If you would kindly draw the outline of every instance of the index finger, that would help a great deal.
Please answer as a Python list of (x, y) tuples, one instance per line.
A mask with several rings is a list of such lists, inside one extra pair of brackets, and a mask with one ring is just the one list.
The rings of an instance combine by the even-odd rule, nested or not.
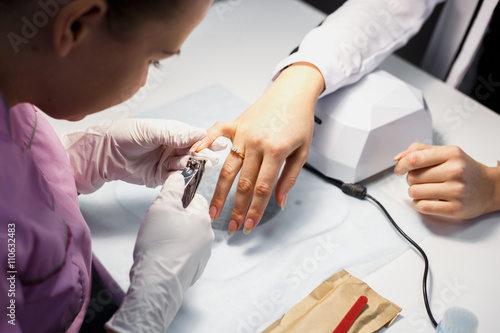
[(423, 144), (416, 142), (414, 142), (405, 150), (396, 155), (393, 159), (393, 161), (398, 161), (400, 160), (411, 152), (420, 150), (432, 148), (432, 146)]
[(396, 165), (394, 171), (396, 175), (400, 176), (405, 174), (410, 171), (429, 167), (437, 165), (446, 162), (446, 155), (441, 152), (441, 147), (430, 147), (430, 148), (421, 150), (413, 151), (409, 153), (405, 156), (400, 159)]
[(228, 121), (222, 122), (222, 121), (214, 124), (211, 128), (207, 130), (207, 135), (202, 139), (196, 143), (191, 147), (191, 152), (198, 152), (202, 150), (211, 146), (217, 138), (223, 136), (233, 141), (234, 136), (236, 132), (237, 124), (235, 121)]

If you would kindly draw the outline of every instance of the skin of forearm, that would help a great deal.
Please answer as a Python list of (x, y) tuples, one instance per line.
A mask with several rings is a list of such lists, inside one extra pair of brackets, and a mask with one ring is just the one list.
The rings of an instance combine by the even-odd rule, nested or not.
[(491, 181), (493, 188), (491, 199), (489, 202), (490, 203), (487, 207), (486, 213), (497, 211), (500, 211), (500, 166), (496, 166), (498, 167), (487, 167), (486, 172), (488, 177)]

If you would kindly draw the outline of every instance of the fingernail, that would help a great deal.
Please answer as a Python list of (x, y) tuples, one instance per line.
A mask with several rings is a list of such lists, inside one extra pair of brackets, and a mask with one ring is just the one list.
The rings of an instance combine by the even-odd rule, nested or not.
[(230, 236), (234, 235), (235, 231), (238, 229), (238, 225), (235, 220), (230, 220), (228, 227), (228, 235)]
[(281, 210), (284, 211), (285, 205), (286, 207), (288, 193), (285, 193), (282, 200), (281, 205)]
[(209, 214), (212, 220), (212, 223), (214, 219), (215, 220), (217, 212), (217, 208), (215, 206), (211, 206), (209, 209)]
[(401, 157), (402, 153), (400, 153), (396, 155), (393, 159), (393, 161), (399, 161), (400, 157)]
[(247, 235), (252, 231), (255, 226), (255, 222), (251, 219), (247, 219), (245, 222), (244, 226), (243, 233)]
[(190, 152), (196, 152), (197, 148), (200, 147), (201, 143), (202, 145), (202, 141), (200, 141), (196, 142), (190, 149)]

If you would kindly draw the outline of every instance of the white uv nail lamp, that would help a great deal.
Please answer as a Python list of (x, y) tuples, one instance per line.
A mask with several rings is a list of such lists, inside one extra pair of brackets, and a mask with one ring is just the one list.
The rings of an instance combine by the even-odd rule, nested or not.
[(422, 94), (419, 90), (407, 84), (401, 80), (382, 70), (377, 70), (364, 77), (356, 83), (345, 87), (318, 100), (315, 112), (315, 127), (313, 139), (307, 162), (314, 168), (326, 176), (348, 182), (359, 182), (394, 165), (393, 158), (396, 154), (404, 150), (413, 142), (432, 143), (432, 121)]

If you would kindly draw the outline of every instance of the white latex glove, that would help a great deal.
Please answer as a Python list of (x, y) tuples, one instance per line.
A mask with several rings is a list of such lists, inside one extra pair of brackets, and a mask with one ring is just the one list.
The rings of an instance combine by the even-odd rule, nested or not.
[[(84, 131), (71, 133), (64, 136), (62, 140), (74, 171), (78, 192), (84, 194), (92, 193), (102, 186), (106, 181), (117, 180), (122, 180), (130, 183), (155, 187), (163, 184), (169, 171), (181, 170), (185, 167), (189, 153), (189, 148), (196, 142), (206, 136), (206, 130), (202, 128), (191, 126), (179, 121), (158, 119), (123, 119), (114, 122), (107, 126), (100, 126), (92, 127)], [(218, 163), (218, 158), (211, 150), (220, 150), (225, 148), (223, 141), (219, 141), (199, 154), (195, 154), (207, 159), (207, 169)]]
[(106, 325), (106, 328), (120, 333), (125, 332), (159, 332), (164, 333), (180, 307), (183, 297), (183, 292), (195, 282), (201, 275), (211, 254), (211, 247), (214, 237), (209, 214), (207, 201), (200, 195), (195, 195), (194, 199), (185, 210), (182, 206), (181, 199), (183, 192), (184, 180), (178, 171), (169, 174), (167, 179), (158, 197), (147, 212), (140, 229), (134, 251), (134, 263), (130, 272), (131, 284), (122, 304), (118, 310)]

